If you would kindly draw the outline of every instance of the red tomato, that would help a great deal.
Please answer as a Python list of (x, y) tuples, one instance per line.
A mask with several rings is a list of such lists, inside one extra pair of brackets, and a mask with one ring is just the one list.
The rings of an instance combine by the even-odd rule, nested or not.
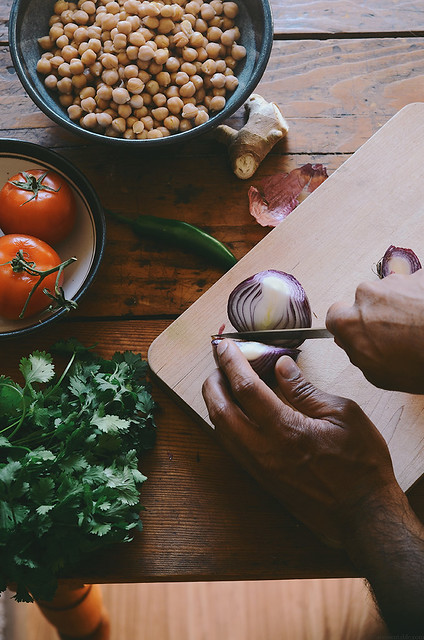
[[(18, 319), (23, 309), (29, 294), (39, 279), (39, 276), (30, 274), (25, 271), (13, 271), (12, 264), (7, 264), (16, 257), (19, 250), (23, 251), (24, 258), (38, 271), (46, 271), (59, 265), (61, 261), (57, 253), (45, 242), (35, 237), (13, 234), (0, 237), (0, 316), (10, 319)], [(54, 294), (57, 273), (55, 272), (45, 277), (32, 296), (25, 312), (25, 317), (31, 316), (48, 307), (52, 301), (43, 291), (44, 287)]]
[(34, 236), (43, 240), (49, 244), (55, 244), (64, 239), (71, 231), (75, 222), (76, 214), (76, 205), (74, 196), (70, 187), (64, 179), (56, 173), (39, 169), (32, 169), (15, 175), (4, 185), (0, 192), (0, 227), (5, 234), (16, 233), (21, 233)]

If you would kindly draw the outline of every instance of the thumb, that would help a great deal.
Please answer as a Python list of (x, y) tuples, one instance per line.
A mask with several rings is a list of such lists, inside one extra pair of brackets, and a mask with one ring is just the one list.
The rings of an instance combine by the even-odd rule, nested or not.
[(275, 372), (278, 385), (284, 396), (293, 407), (303, 414), (312, 418), (327, 418), (343, 405), (344, 399), (338, 396), (327, 393), (317, 388), (311, 383), (305, 379), (301, 371), (291, 357), (287, 356), (283, 356), (276, 362)]

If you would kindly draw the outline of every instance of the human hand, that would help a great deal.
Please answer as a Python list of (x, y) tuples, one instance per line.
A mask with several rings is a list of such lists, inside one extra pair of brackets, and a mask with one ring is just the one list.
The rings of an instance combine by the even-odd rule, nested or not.
[(223, 444), (242, 465), (298, 518), (327, 542), (338, 546), (343, 543), (346, 529), (352, 527), (371, 495), (378, 501), (383, 494), (404, 495), (394, 477), (389, 451), (382, 436), (355, 402), (320, 391), (305, 380), (300, 370), (289, 356), (281, 357), (276, 366), (276, 380), (282, 395), (293, 407), (288, 406), (259, 378), (236, 345), (228, 340), (222, 340), (217, 347), (217, 358), (220, 368), (210, 375), (203, 385), (203, 393), (210, 417)]
[(411, 275), (391, 275), (375, 282), (363, 283), (357, 287), (354, 305), (334, 303), (327, 312), (326, 326), (334, 334), (336, 343), (345, 350), (352, 363), (361, 369), (367, 379), (376, 386), (386, 389), (403, 391), (420, 394), (424, 393), (424, 270), (422, 269)]

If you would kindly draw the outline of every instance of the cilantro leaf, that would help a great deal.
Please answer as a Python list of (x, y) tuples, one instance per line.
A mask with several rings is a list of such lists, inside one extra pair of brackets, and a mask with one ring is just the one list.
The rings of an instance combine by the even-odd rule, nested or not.
[(50, 381), (54, 375), (54, 368), (52, 358), (50, 355), (45, 352), (35, 351), (27, 358), (22, 358), (20, 363), (19, 368), (27, 384), (31, 385), (33, 382), (45, 383)]

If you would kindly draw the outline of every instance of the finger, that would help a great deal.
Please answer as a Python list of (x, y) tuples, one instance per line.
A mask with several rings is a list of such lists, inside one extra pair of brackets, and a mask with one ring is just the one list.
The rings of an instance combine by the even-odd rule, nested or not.
[(327, 329), (337, 337), (341, 327), (343, 326), (347, 319), (350, 319), (353, 313), (353, 309), (351, 305), (345, 302), (336, 302), (331, 305), (327, 312), (325, 324), (326, 324)]
[(275, 371), (277, 382), (284, 396), (293, 407), (303, 414), (311, 418), (328, 418), (344, 406), (345, 399), (335, 395), (329, 394), (317, 388), (311, 383), (305, 379), (301, 371), (294, 361), (288, 356), (282, 356), (277, 362)]
[(202, 391), (208, 410), (210, 418), (215, 427), (216, 435), (227, 451), (246, 469), (251, 473), (254, 473), (253, 462), (256, 453), (261, 447), (263, 435), (257, 425), (251, 422), (232, 398), (227, 380), (221, 371), (217, 370), (203, 383)]
[(233, 341), (223, 340), (217, 345), (216, 352), (218, 364), (228, 380), (234, 398), (239, 403), (247, 417), (255, 423), (261, 425), (272, 421), (278, 415), (283, 404), (273, 391), (264, 383), (254, 371), (245, 357)]

